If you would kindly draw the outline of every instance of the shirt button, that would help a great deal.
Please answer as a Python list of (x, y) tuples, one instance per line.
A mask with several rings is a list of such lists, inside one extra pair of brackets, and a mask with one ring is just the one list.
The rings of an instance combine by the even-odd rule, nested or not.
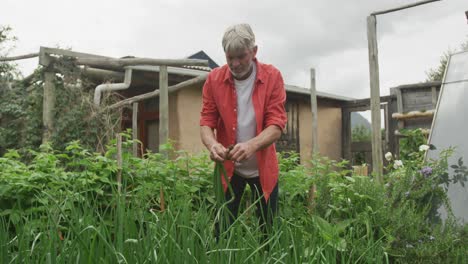
[(235, 112), (238, 110), (235, 108), (234, 111)]
[(235, 131), (235, 127), (233, 127), (233, 131)]

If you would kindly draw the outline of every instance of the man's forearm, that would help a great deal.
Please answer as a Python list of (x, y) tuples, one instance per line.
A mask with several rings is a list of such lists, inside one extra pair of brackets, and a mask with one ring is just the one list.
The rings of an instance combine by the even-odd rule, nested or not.
[(256, 151), (261, 150), (269, 146), (279, 139), (281, 136), (282, 131), (281, 130), (278, 126), (274, 125), (270, 125), (265, 129), (258, 135), (250, 140), (248, 141), (255, 147)]
[(202, 141), (202, 142), (209, 151), (211, 148), (217, 141), (215, 137), (214, 132), (212, 128), (207, 126), (201, 126), (200, 129), (200, 133)]

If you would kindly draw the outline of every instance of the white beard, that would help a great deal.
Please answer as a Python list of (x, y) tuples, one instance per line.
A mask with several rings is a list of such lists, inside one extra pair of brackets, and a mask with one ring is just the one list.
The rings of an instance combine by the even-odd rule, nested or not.
[(251, 60), (249, 66), (246, 70), (247, 71), (242, 72), (237, 74), (235, 73), (229, 68), (231, 72), (232, 75), (236, 78), (241, 78), (245, 76), (252, 68), (253, 66), (253, 62), (254, 64), (253, 60)]

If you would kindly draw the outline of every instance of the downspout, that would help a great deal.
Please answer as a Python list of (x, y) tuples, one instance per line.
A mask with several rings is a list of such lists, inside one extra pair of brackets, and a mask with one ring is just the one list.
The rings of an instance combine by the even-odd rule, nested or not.
[(110, 83), (102, 84), (98, 85), (95, 90), (94, 99), (94, 104), (99, 107), (101, 98), (101, 93), (105, 91), (111, 91), (128, 89), (130, 85), (131, 81), (132, 69), (127, 68), (125, 71), (124, 83), (116, 83), (108, 84)]

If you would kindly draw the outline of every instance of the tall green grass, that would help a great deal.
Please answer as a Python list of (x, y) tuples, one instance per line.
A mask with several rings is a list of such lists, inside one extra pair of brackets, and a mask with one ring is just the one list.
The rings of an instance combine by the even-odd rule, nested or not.
[[(130, 151), (124, 149), (121, 171), (123, 176), (122, 192), (118, 192), (115, 177), (118, 168), (115, 161), (115, 147), (110, 146), (106, 155), (88, 152), (75, 142), (62, 152), (46, 148), (34, 153), (31, 161), (25, 163), (17, 152), (12, 151), (0, 158), (0, 263), (442, 263), (468, 263), (468, 229), (455, 224), (434, 225), (427, 221), (425, 205), (414, 198), (415, 192), (405, 194), (410, 183), (405, 183), (415, 175), (410, 170), (396, 171), (388, 187), (377, 184), (368, 177), (352, 176), (337, 163), (314, 159), (311, 170), (296, 164), (293, 156), (287, 159), (280, 159), (281, 174), (279, 184), (279, 216), (266, 237), (253, 212), (256, 207), (255, 203), (242, 203), (241, 214), (233, 224), (222, 228), (220, 236), (215, 236), (215, 225), (226, 216), (226, 202), (222, 198), (220, 175), (223, 169), (218, 165), (213, 175), (213, 164), (206, 156), (191, 156), (180, 152), (172, 160), (158, 154), (149, 154), (143, 159), (133, 157)], [(307, 192), (311, 184), (315, 184), (317, 189), (314, 208), (310, 209)], [(160, 190), (164, 193), (165, 207), (161, 206)], [(124, 142), (123, 146), (131, 150), (131, 142)]]
[[(357, 255), (352, 249), (352, 245), (345, 247), (338, 245), (323, 235), (328, 231), (317, 228), (316, 218), (307, 218), (289, 219), (279, 218), (267, 240), (264, 240), (262, 231), (253, 217), (244, 213), (217, 241), (214, 236), (214, 216), (219, 212), (215, 207), (202, 205), (195, 211), (189, 203), (172, 207), (172, 201), (178, 198), (170, 195), (167, 198), (168, 207), (164, 212), (148, 209), (123, 194), (121, 198), (114, 192), (115, 197), (106, 207), (102, 207), (98, 197), (82, 201), (73, 201), (74, 197), (64, 197), (60, 200), (50, 197), (52, 202), (45, 213), (31, 214), (14, 223), (3, 217), (0, 221), (0, 259), (2, 263), (353, 263), (358, 262), (365, 263), (370, 260), (374, 263), (388, 263), (379, 241), (366, 241), (370, 248), (363, 254)], [(43, 221), (44, 225), (34, 225), (38, 220)], [(251, 205), (249, 211), (256, 205)]]

